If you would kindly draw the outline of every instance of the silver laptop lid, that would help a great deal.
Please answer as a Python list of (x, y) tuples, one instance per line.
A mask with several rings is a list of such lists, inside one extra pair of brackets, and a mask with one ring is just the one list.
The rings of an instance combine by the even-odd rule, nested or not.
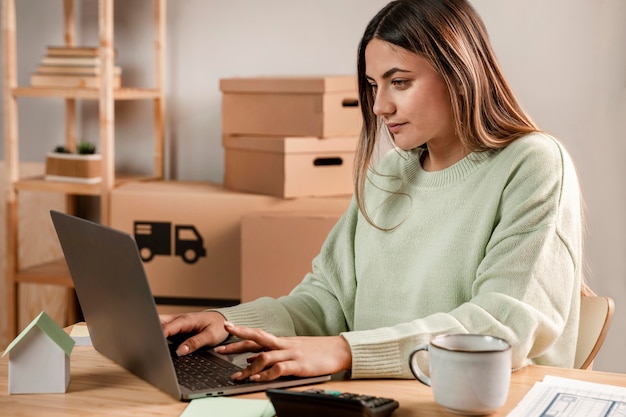
[(135, 241), (130, 235), (102, 225), (52, 210), (51, 215), (75, 288), (94, 348), (102, 354), (153, 385), (176, 398), (182, 398), (167, 343), (164, 337), (157, 311)]

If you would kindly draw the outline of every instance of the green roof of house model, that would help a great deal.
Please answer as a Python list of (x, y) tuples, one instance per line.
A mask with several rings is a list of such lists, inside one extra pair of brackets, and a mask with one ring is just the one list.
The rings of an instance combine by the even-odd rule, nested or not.
[(7, 347), (2, 356), (3, 357), (9, 352), (35, 327), (37, 327), (45, 333), (69, 356), (74, 346), (75, 342), (49, 315), (42, 311)]

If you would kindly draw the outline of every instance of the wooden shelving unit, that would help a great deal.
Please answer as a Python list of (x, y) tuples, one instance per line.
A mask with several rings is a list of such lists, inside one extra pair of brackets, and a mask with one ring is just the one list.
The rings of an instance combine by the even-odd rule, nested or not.
[[(100, 88), (55, 88), (19, 86), (17, 76), (16, 5), (17, 0), (1, 0), (3, 56), (4, 154), (7, 175), (6, 206), (7, 265), (4, 284), (9, 300), (6, 310), (9, 322), (8, 337), (12, 338), (17, 333), (19, 284), (26, 283), (60, 285), (68, 288), (68, 297), (73, 297), (72, 284), (64, 259), (27, 269), (20, 269), (18, 257), (18, 193), (23, 190), (64, 193), (67, 197), (68, 211), (73, 211), (75, 196), (98, 196), (100, 200), (100, 222), (109, 224), (110, 194), (114, 187), (129, 179), (115, 176), (115, 131), (114, 108), (116, 100), (152, 100), (154, 107), (154, 169), (150, 179), (163, 178), (164, 168), (165, 117), (164, 82), (166, 7), (166, 0), (153, 0), (153, 15), (149, 17), (154, 29), (154, 66), (155, 86), (149, 89), (129, 88), (114, 88), (114, 0), (98, 0), (98, 16), (100, 71), (101, 80)], [(76, 146), (77, 128), (76, 107), (79, 100), (97, 100), (99, 111), (99, 138), (98, 149), (103, 161), (102, 180), (99, 184), (80, 184), (48, 181), (42, 178), (19, 179), (19, 141), (29, 139), (18, 136), (18, 98), (31, 98), (58, 98), (65, 107), (65, 145), (71, 147)], [(77, 46), (75, 2), (81, 0), (58, 0), (62, 5), (64, 19), (63, 28), (65, 46)]]

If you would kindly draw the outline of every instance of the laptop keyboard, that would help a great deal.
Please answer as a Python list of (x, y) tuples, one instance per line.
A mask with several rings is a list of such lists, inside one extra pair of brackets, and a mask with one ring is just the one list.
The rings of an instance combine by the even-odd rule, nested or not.
[(247, 384), (254, 384), (248, 380), (239, 382), (232, 379), (231, 375), (242, 369), (233, 364), (208, 353), (204, 354), (196, 352), (180, 357), (174, 355), (173, 360), (179, 384), (184, 386), (193, 391)]

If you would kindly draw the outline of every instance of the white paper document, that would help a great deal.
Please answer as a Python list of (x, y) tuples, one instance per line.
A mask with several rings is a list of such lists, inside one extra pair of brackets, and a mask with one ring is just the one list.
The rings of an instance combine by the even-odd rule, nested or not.
[(536, 383), (520, 402), (507, 416), (512, 417), (626, 417), (626, 388), (603, 384), (592, 383), (573, 379), (550, 376), (545, 376), (543, 381)]

